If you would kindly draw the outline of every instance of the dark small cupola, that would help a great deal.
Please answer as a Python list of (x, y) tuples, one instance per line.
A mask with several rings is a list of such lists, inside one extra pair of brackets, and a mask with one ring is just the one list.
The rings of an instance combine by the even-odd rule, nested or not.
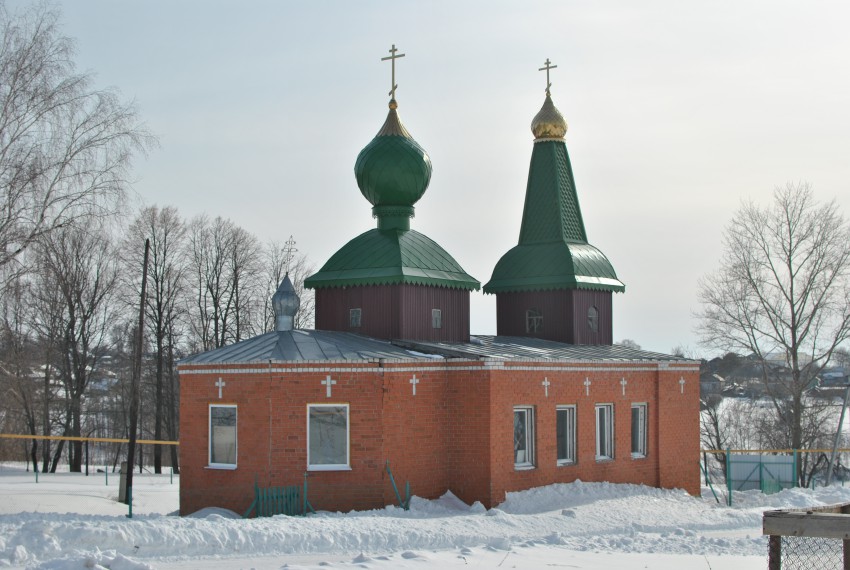
[(272, 298), (272, 303), (275, 316), (275, 331), (291, 331), (294, 327), (294, 318), (300, 307), (300, 299), (287, 273)]

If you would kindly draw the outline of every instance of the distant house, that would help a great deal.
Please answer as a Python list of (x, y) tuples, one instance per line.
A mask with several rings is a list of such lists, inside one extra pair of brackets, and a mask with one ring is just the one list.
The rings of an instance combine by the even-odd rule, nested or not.
[[(305, 285), (316, 289), (316, 330), (292, 330), (292, 319), (299, 301), (287, 276), (275, 296), (276, 330), (233, 345), (190, 357), (179, 363), (181, 382), (181, 514), (212, 505), (243, 512), (252, 501), (254, 481), (263, 486), (298, 485), (307, 477), (311, 504), (317, 509), (338, 510), (377, 508), (396, 501), (386, 464), (400, 483), (409, 481), (414, 494), (432, 499), (450, 490), (466, 502), (479, 501), (488, 507), (502, 503), (507, 492), (574, 480), (638, 483), (699, 493), (698, 454), (699, 375), (696, 361), (612, 345), (612, 293), (625, 290), (605, 255), (587, 241), (564, 136), (567, 126), (547, 92), (545, 103), (531, 125), (535, 137), (519, 243), (501, 258), (484, 290), (497, 298), (497, 336), (469, 335), (469, 293), (480, 286), (437, 242), (409, 228), (414, 204), (425, 193), (431, 173), (430, 159), (401, 123), (394, 98), (384, 126), (356, 159), (355, 173), (359, 187), (372, 206), (378, 227), (348, 241)], [(478, 215), (487, 210), (485, 195)]]
[(850, 382), (847, 369), (843, 367), (832, 367), (821, 372), (819, 376), (814, 394), (823, 397), (833, 398), (843, 396), (847, 386)]
[(701, 371), (700, 378), (700, 396), (704, 401), (707, 397), (721, 395), (726, 384), (725, 379), (716, 373)]

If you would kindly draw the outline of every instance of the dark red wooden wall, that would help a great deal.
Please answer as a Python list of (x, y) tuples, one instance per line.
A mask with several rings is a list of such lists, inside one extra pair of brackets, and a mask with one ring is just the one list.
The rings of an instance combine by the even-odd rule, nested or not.
[[(315, 298), (316, 314), (316, 329), (353, 332), (378, 338), (416, 340), (468, 341), (470, 324), (469, 309), (469, 291), (439, 287), (402, 284), (404, 285), (378, 285), (317, 289)], [(361, 308), (361, 327), (351, 329), (349, 318), (350, 309)], [(442, 327), (438, 329), (432, 328), (432, 309), (440, 309), (442, 313)]]
[[(605, 291), (575, 290), (554, 290), (546, 291), (497, 293), (497, 335), (533, 337), (573, 344), (596, 345), (613, 344), (612, 325), (612, 293)], [(526, 332), (526, 311), (533, 308), (538, 309), (543, 317), (543, 327), (541, 333), (531, 334)], [(596, 332), (592, 331), (588, 322), (588, 310), (592, 305), (598, 309), (598, 326)]]

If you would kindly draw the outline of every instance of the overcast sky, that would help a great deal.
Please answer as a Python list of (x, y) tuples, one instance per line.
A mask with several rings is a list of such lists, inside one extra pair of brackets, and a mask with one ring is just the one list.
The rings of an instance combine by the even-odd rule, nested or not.
[[(231, 219), (264, 240), (293, 237), (318, 268), (347, 241), (376, 225), (352, 172), (356, 157), (386, 119), (391, 66), (380, 60), (394, 43), (406, 55), (397, 66), (399, 113), (406, 127), (431, 156), (434, 169), (430, 187), (417, 206), (412, 227), (440, 243), (472, 275), (485, 284), (498, 258), (517, 242), (533, 137), (528, 126), (544, 100), (545, 74), (537, 69), (552, 59), (552, 98), (568, 122), (567, 142), (589, 240), (609, 257), (627, 292), (614, 295), (614, 340), (633, 339), (646, 349), (668, 352), (678, 344), (698, 350), (693, 321), (698, 280), (718, 265), (722, 229), (743, 200), (767, 203), (775, 186), (800, 181), (810, 182), (819, 200), (838, 199), (846, 216), (850, 209), (850, 2), (523, 1), (259, 2), (71, 0), (62, 4), (65, 33), (77, 39), (79, 68), (96, 72), (98, 86), (117, 86), (125, 98), (135, 99), (149, 128), (160, 137), (161, 146), (135, 164), (135, 188), (144, 204), (175, 205), (187, 219), (202, 212)], [(495, 298), (472, 293), (472, 333), (495, 334)]]

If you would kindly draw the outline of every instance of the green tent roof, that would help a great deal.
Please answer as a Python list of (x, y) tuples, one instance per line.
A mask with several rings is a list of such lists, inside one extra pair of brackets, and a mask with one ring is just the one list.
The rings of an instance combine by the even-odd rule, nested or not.
[(481, 284), (465, 272), (455, 260), (440, 245), (421, 233), (411, 230), (392, 229), (388, 230), (373, 229), (364, 233), (350, 241), (332, 256), (320, 271), (305, 280), (305, 287), (314, 288), (366, 285), (410, 284), (439, 286), (477, 291)]
[(560, 289), (591, 289), (622, 292), (626, 288), (617, 278), (615, 271), (604, 254), (592, 245), (584, 243), (560, 243), (526, 245), (517, 245), (506, 253), (498, 262), (493, 273), (493, 278), (485, 285), (484, 292), (489, 293)]
[(530, 167), (519, 244), (502, 256), (494, 269), (491, 279), (483, 288), (484, 293), (562, 289), (590, 289), (621, 292), (625, 290), (624, 284), (618, 280), (612, 265), (602, 252), (588, 243), (574, 182), (572, 170), (565, 142), (560, 137), (535, 140)]

